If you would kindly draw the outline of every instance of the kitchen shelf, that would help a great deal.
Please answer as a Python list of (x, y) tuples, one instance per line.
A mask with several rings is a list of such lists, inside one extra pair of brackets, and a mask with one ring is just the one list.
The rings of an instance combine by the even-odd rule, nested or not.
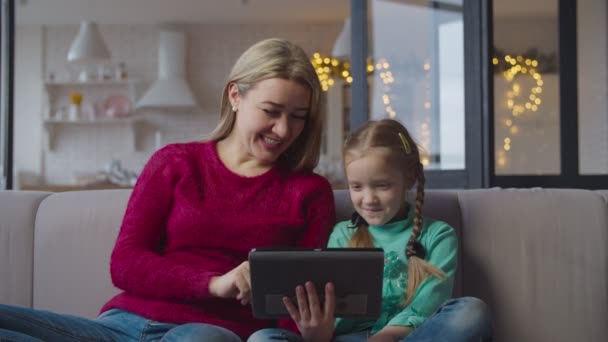
[[(58, 134), (69, 134), (68, 127), (79, 126), (83, 127), (94, 125), (101, 125), (118, 129), (125, 126), (129, 127), (131, 144), (134, 150), (136, 149), (137, 134), (136, 123), (141, 120), (135, 109), (135, 105), (138, 98), (139, 88), (142, 84), (141, 80), (134, 79), (116, 80), (69, 81), (45, 81), (43, 85), (46, 96), (42, 124), (46, 135), (45, 139), (49, 150), (53, 151), (56, 147), (55, 143)], [(130, 101), (131, 115), (122, 117), (107, 117), (104, 111), (104, 101), (113, 96), (124, 96)], [(82, 93), (81, 111), (85, 116), (72, 121), (67, 117), (70, 106), (70, 95), (74, 92)], [(97, 115), (97, 119), (89, 119), (89, 115)]]
[(45, 125), (62, 124), (84, 125), (101, 124), (130, 124), (142, 120), (140, 116), (128, 116), (124, 117), (109, 118), (85, 119), (72, 120), (66, 119), (46, 119), (43, 121)]
[(80, 126), (103, 125), (109, 125), (128, 126), (131, 135), (130, 139), (134, 150), (136, 145), (137, 137), (137, 133), (136, 124), (144, 119), (138, 116), (127, 116), (129, 117), (111, 118), (83, 119), (74, 120), (62, 119), (46, 119), (42, 121), (46, 132), (46, 139), (49, 150), (53, 150), (55, 147), (55, 140), (58, 126)]
[(82, 81), (46, 81), (44, 86), (51, 87), (56, 87), (67, 86), (71, 87), (88, 86), (92, 86), (115, 85), (133, 85), (138, 83), (140, 81), (133, 79), (127, 79), (125, 80), (95, 80), (80, 82)]

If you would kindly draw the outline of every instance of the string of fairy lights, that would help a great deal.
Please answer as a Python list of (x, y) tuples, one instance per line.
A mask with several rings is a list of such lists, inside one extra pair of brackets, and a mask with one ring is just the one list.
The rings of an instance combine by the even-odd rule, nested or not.
[(391, 85), (395, 80), (392, 73), (390, 69), (390, 64), (384, 57), (378, 60), (375, 66), (375, 68), (379, 74), (381, 80), (383, 85), (383, 89), (382, 100), (385, 107), (386, 114), (390, 118), (395, 118), (397, 114), (393, 107), (391, 103), (391, 98), (393, 97), (391, 93)]
[(430, 145), (431, 133), (430, 128), (431, 122), (431, 115), (430, 111), (432, 106), (431, 99), (431, 65), (429, 60), (425, 60), (423, 65), (423, 69), (425, 73), (424, 90), (424, 104), (425, 114), (420, 125), (420, 140), (419, 142), (422, 148), (420, 152), (421, 158), (421, 163), (425, 166), (430, 165), (430, 159), (429, 155), (430, 151)]
[[(353, 83), (353, 78), (350, 72), (350, 62), (315, 52), (312, 57), (311, 62), (319, 78), (323, 91), (328, 91), (336, 82), (336, 78), (341, 78), (347, 83)], [(424, 108), (425, 114), (420, 122), (418, 130), (419, 136), (419, 144), (421, 148), (421, 161), (424, 166), (429, 165), (430, 161), (429, 154), (431, 138), (431, 88), (430, 75), (431, 65), (430, 61), (425, 60), (422, 66), (425, 75), (424, 98)], [(380, 58), (375, 63), (370, 59), (367, 60), (367, 74), (377, 72), (382, 83), (382, 101), (386, 114), (390, 118), (397, 118), (397, 112), (392, 103), (394, 96), (392, 92), (392, 85), (395, 81), (389, 61), (385, 58)]]
[[(541, 106), (544, 81), (539, 71), (540, 67), (538, 59), (525, 57), (521, 55), (514, 56), (505, 55), (493, 57), (492, 62), (497, 72), (501, 71), (504, 78), (509, 84), (505, 97), (505, 104), (509, 111), (510, 116), (501, 122), (504, 133), (502, 139), (502, 148), (497, 150), (497, 167), (505, 167), (509, 159), (509, 153), (516, 138), (520, 131), (518, 120), (521, 116), (531, 112), (537, 112)], [(328, 91), (335, 83), (337, 78), (343, 79), (347, 83), (351, 84), (353, 80), (350, 70), (350, 61), (342, 60), (316, 52), (311, 60), (320, 81), (323, 91)], [(425, 60), (422, 68), (425, 74), (424, 89), (424, 107), (425, 113), (418, 129), (422, 156), (422, 163), (427, 166), (430, 162), (428, 155), (431, 133), (430, 111), (432, 106), (431, 95), (431, 64), (429, 60)], [(382, 85), (382, 101), (386, 114), (390, 119), (398, 116), (392, 101), (395, 97), (392, 93), (392, 86), (395, 81), (389, 61), (384, 57), (374, 63), (368, 58), (367, 65), (367, 73), (378, 72)], [(524, 80), (520, 77), (529, 77), (529, 80)], [(532, 86), (528, 88), (529, 81), (532, 81)]]
[[(335, 78), (342, 78), (348, 83), (352, 83), (352, 77), (350, 73), (350, 62), (337, 59), (330, 56), (324, 55), (318, 52), (314, 52), (311, 62), (320, 81), (323, 91), (328, 91), (330, 87), (335, 84)], [(373, 66), (368, 65), (368, 72), (373, 72)]]
[[(321, 84), (322, 90), (327, 91), (335, 84), (337, 78), (343, 79), (347, 83), (351, 84), (353, 80), (350, 70), (350, 62), (342, 60), (315, 52), (311, 60)], [(392, 103), (394, 96), (392, 92), (392, 85), (395, 81), (390, 62), (385, 58), (380, 58), (375, 63), (370, 59), (367, 60), (367, 65), (366, 69), (368, 74), (375, 72), (378, 74), (382, 83), (382, 100), (386, 114), (390, 118), (397, 118), (397, 113)], [(424, 106), (425, 114), (422, 119), (418, 130), (421, 148), (421, 162), (426, 166), (431, 162), (428, 154), (431, 136), (430, 127), (431, 93), (430, 73), (431, 65), (429, 61), (425, 60), (422, 68), (425, 74), (425, 87)]]
[[(520, 117), (528, 112), (537, 112), (542, 102), (541, 98), (543, 91), (544, 82), (539, 71), (539, 64), (538, 60), (521, 56), (521, 55), (513, 57), (505, 54), (504, 58), (494, 57), (491, 61), (497, 70), (502, 70), (502, 75), (510, 84), (506, 94), (506, 105), (510, 113), (510, 117), (506, 118), (502, 123), (504, 133), (502, 149), (498, 149), (496, 162), (499, 167), (505, 167), (509, 159), (509, 154), (516, 135), (518, 135), (520, 129), (517, 123)], [(527, 92), (522, 89), (521, 76), (525, 76), (530, 77), (533, 84)]]

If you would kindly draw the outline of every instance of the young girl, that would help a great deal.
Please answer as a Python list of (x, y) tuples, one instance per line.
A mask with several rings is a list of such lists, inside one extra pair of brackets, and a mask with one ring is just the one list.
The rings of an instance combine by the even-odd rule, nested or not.
[[(330, 237), (328, 247), (379, 247), (384, 249), (385, 256), (382, 313), (377, 319), (352, 319), (336, 318), (334, 335), (327, 331), (328, 321), (333, 321), (333, 301), (331, 297), (321, 309), (311, 284), (297, 290), (298, 308), (289, 301), (285, 304), (304, 336), (315, 336), (340, 342), (371, 341), (490, 341), (492, 329), (485, 304), (477, 298), (463, 298), (450, 300), (457, 263), (457, 237), (452, 227), (445, 223), (422, 217), (424, 198), (424, 176), (418, 148), (405, 128), (398, 121), (388, 120), (370, 121), (347, 140), (344, 147), (344, 161), (351, 199), (355, 210), (352, 220), (338, 223)], [(415, 202), (412, 206), (405, 201), (407, 192), (415, 186), (417, 191)], [(296, 336), (283, 332), (283, 340), (300, 341)], [(265, 336), (277, 339), (276, 331), (269, 336), (270, 330)], [(332, 293), (330, 287), (325, 296)], [(312, 290), (306, 294), (303, 288)]]

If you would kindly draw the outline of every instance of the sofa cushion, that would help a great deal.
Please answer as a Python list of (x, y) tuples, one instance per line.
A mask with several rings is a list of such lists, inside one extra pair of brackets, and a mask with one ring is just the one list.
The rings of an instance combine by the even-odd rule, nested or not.
[(24, 306), (32, 306), (32, 296), (33, 248), (35, 216), (41, 201), (50, 193), (27, 191), (0, 191), (0, 280), (0, 303)]
[(96, 316), (102, 305), (119, 291), (112, 285), (109, 270), (110, 255), (117, 236), (131, 190), (96, 190), (92, 191), (64, 192), (51, 195), (40, 205), (36, 220), (36, 227), (34, 261), (34, 278), (33, 307), (91, 318)]

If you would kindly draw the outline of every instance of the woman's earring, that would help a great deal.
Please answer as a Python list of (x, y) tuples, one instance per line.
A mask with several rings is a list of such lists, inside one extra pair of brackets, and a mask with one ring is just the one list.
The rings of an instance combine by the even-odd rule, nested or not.
[(232, 111), (236, 113), (237, 111), (237, 107), (236, 106), (232, 106)]

